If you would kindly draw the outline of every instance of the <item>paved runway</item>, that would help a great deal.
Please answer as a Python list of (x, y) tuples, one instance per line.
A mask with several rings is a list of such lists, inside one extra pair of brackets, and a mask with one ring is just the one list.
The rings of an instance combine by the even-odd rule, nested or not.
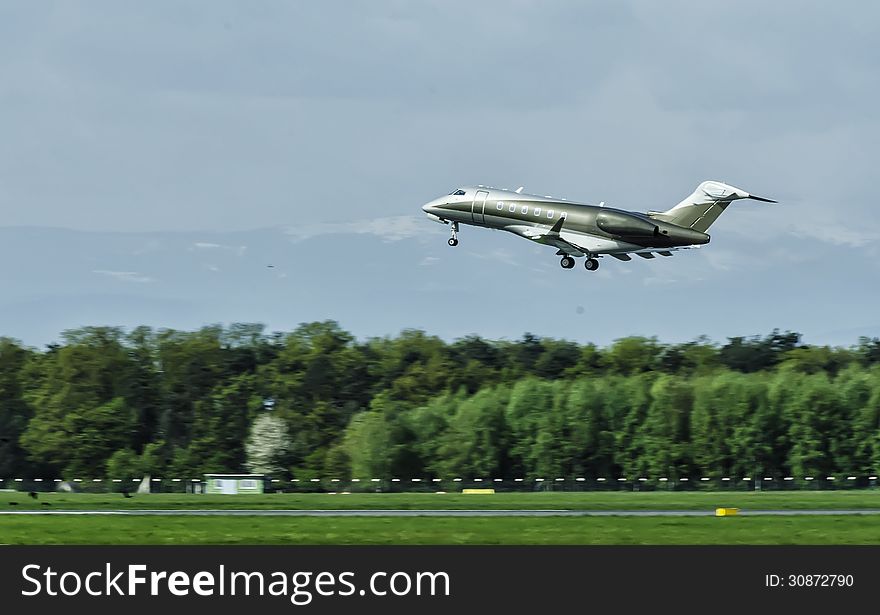
[[(645, 517), (702, 517), (715, 515), (715, 510), (579, 510), (557, 509), (509, 510), (383, 510), (379, 509), (359, 510), (272, 510), (258, 509), (244, 510), (240, 509), (224, 510), (131, 510), (10, 510), (0, 511), (0, 515), (93, 515), (116, 516), (254, 516), (277, 517), (595, 517), (618, 516)], [(814, 509), (784, 510), (750, 510), (740, 509), (738, 516), (870, 515), (880, 514), (880, 509), (818, 510)]]

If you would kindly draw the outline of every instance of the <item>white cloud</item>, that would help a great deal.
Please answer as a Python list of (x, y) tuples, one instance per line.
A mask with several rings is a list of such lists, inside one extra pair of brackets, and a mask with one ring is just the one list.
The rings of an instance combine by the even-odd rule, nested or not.
[(94, 273), (111, 277), (121, 281), (143, 283), (155, 282), (155, 279), (137, 272), (102, 270), (93, 270), (92, 272)]
[(663, 286), (677, 284), (679, 283), (679, 279), (675, 277), (662, 275), (653, 276), (644, 278), (643, 283), (646, 286)]
[(832, 223), (826, 223), (819, 225), (796, 223), (791, 230), (793, 234), (801, 238), (813, 239), (834, 245), (858, 248), (870, 246), (880, 240), (880, 233), (875, 231), (855, 229)]
[(318, 236), (336, 234), (365, 234), (374, 235), (381, 238), (385, 241), (396, 241), (416, 237), (425, 231), (424, 218), (420, 216), (407, 215), (403, 216), (394, 216), (347, 222), (331, 223), (318, 223), (285, 228), (285, 233), (295, 241), (300, 241)]
[(468, 254), (477, 258), (489, 260), (505, 264), (519, 265), (519, 263), (512, 252), (505, 248), (497, 248), (482, 252), (469, 252)]
[(247, 246), (243, 245), (239, 246), (231, 246), (208, 242), (195, 242), (190, 249), (209, 250), (226, 250), (235, 252), (238, 256), (243, 256), (247, 249)]

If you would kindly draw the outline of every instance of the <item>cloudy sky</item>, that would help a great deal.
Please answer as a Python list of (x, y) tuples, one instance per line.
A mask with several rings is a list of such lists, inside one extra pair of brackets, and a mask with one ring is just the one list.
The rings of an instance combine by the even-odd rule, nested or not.
[[(469, 333), (517, 339), (524, 331), (603, 344), (629, 334), (657, 335), (665, 341), (764, 334), (776, 327), (801, 331), (809, 342), (849, 345), (860, 335), (880, 335), (880, 227), (873, 190), (880, 130), (876, 102), (880, 87), (880, 10), (864, 2), (845, 10), (825, 2), (685, 2), (169, 2), (71, 2), (0, 4), (0, 333), (40, 346), (66, 328), (94, 324), (194, 327), (214, 322), (257, 321), (285, 330), (303, 321), (332, 318), (363, 338), (417, 326), (450, 339)], [(460, 185), (484, 183), (637, 210), (669, 209), (704, 179), (717, 179), (780, 201), (779, 206), (739, 201), (714, 225), (712, 245), (667, 259), (622, 263), (605, 259), (599, 272), (563, 271), (552, 251), (494, 231), (464, 228), (458, 249), (445, 246), (446, 229), (423, 218), (419, 205)]]

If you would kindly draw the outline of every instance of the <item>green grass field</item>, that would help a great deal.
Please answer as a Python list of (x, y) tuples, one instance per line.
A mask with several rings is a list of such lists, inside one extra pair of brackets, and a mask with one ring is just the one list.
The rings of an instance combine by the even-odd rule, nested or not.
[(712, 510), (718, 507), (735, 507), (743, 509), (880, 509), (880, 489), (841, 491), (685, 492), (572, 492), (504, 493), (477, 495), (421, 493), (353, 494), (305, 494), (223, 495), (151, 494), (125, 498), (119, 494), (79, 494), (41, 493), (36, 500), (21, 492), (0, 492), (0, 510), (215, 509), (545, 509), (604, 510)]
[[(331, 517), (309, 518), (241, 516), (237, 517), (105, 516), (49, 516), (1, 515), (0, 520), (0, 543), (11, 544), (880, 544), (880, 516), (762, 516), (726, 518), (622, 517), (494, 517), (490, 518), (458, 517)], [(392, 494), (276, 494), (239, 496), (164, 494), (138, 495), (129, 499), (117, 494), (73, 494), (41, 493), (35, 501), (25, 493), (0, 492), (0, 510), (13, 511), (43, 510), (184, 509), (522, 509), (619, 510), (711, 510), (720, 506), (754, 510), (841, 509), (880, 509), (880, 490), (872, 491), (713, 492), (556, 492), (477, 495), (418, 493)]]
[(9, 544), (270, 544), (278, 545), (359, 544), (431, 545), (442, 544), (578, 544), (868, 544), (880, 544), (880, 520), (873, 516), (752, 517), (728, 518), (702, 517), (694, 518), (629, 517), (451, 518), (406, 517), (345, 518), (337, 517), (308, 518), (222, 517), (108, 517), (104, 516), (40, 517), (17, 516), (0, 516), (0, 541)]

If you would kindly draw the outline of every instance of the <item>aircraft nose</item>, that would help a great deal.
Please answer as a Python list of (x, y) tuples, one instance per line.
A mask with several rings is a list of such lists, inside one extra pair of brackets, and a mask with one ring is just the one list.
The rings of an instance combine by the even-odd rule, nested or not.
[(442, 199), (436, 199), (423, 205), (422, 208), (428, 218), (436, 222), (439, 222), (445, 224), (449, 222), (442, 206)]

